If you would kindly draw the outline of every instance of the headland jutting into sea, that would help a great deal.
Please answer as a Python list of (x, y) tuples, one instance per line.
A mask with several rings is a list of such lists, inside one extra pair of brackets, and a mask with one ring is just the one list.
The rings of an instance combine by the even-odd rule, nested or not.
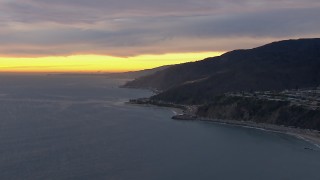
[[(300, 117), (299, 121), (305, 120), (310, 121), (315, 120), (320, 117), (320, 88), (314, 89), (297, 89), (278, 92), (274, 91), (258, 92), (249, 92), (227, 93), (222, 96), (217, 97), (217, 101), (213, 104), (193, 105), (187, 105), (170, 103), (146, 98), (136, 99), (130, 100), (130, 104), (151, 105), (181, 109), (181, 113), (173, 116), (172, 119), (177, 120), (184, 120), (203, 121), (233, 125), (254, 128), (292, 135), (304, 140), (311, 142), (320, 148), (320, 133), (319, 129), (307, 128), (307, 125), (304, 126), (293, 122), (286, 122), (282, 120), (284, 124), (280, 124), (282, 116), (296, 116), (298, 119), (296, 111), (298, 111)], [(264, 113), (260, 112), (262, 108), (265, 112)]]

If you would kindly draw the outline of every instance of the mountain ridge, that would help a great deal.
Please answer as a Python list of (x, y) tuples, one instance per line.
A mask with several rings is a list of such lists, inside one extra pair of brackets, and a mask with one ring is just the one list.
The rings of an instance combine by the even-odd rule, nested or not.
[(279, 90), (308, 87), (317, 87), (320, 83), (320, 38), (309, 39), (287, 40), (275, 42), (251, 49), (243, 50), (234, 50), (217, 57), (207, 58), (200, 61), (175, 65), (150, 75), (139, 78), (126, 84), (125, 87), (129, 87), (150, 88), (162, 90), (163, 92), (150, 98), (154, 99), (183, 104), (200, 104), (208, 102), (216, 95), (234, 91), (251, 91), (274, 90)]

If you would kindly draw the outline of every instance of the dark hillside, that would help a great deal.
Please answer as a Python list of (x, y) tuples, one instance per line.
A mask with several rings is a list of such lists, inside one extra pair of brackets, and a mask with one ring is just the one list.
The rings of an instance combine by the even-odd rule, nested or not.
[(290, 40), (277, 42), (256, 48), (247, 50), (238, 50), (229, 52), (219, 57), (209, 58), (202, 61), (177, 65), (156, 73), (150, 76), (147, 76), (128, 83), (126, 86), (132, 87), (149, 88), (156, 88), (165, 91), (154, 97), (156, 99), (178, 103), (195, 104), (200, 104), (210, 100), (213, 96), (232, 91), (254, 91), (277, 90), (310, 87), (317, 87), (320, 83), (320, 39), (301, 39), (299, 40)]

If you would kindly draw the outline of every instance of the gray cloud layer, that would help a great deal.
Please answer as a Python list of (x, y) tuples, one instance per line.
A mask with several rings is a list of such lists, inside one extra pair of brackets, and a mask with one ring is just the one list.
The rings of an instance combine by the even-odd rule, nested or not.
[(0, 0), (0, 55), (29, 56), (64, 55), (76, 54), (93, 53), (121, 56), (130, 56), (147, 53), (154, 54), (158, 53), (198, 51), (225, 51), (237, 48), (245, 48), (252, 47), (275, 40), (291, 38), (308, 37), (320, 37), (320, 0), (314, 0), (196, 0), (122, 0), (53, 0)]

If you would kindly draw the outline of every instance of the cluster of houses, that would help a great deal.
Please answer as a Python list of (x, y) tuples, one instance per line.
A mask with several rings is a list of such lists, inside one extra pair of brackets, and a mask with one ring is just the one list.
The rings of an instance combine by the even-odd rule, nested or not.
[(281, 91), (267, 91), (245, 92), (239, 92), (227, 93), (226, 95), (230, 96), (243, 97), (254, 98), (266, 100), (277, 101), (285, 101), (290, 102), (292, 106), (293, 105), (302, 106), (306, 108), (316, 110), (316, 109), (320, 110), (320, 87), (316, 88), (304, 89), (297, 89)]

